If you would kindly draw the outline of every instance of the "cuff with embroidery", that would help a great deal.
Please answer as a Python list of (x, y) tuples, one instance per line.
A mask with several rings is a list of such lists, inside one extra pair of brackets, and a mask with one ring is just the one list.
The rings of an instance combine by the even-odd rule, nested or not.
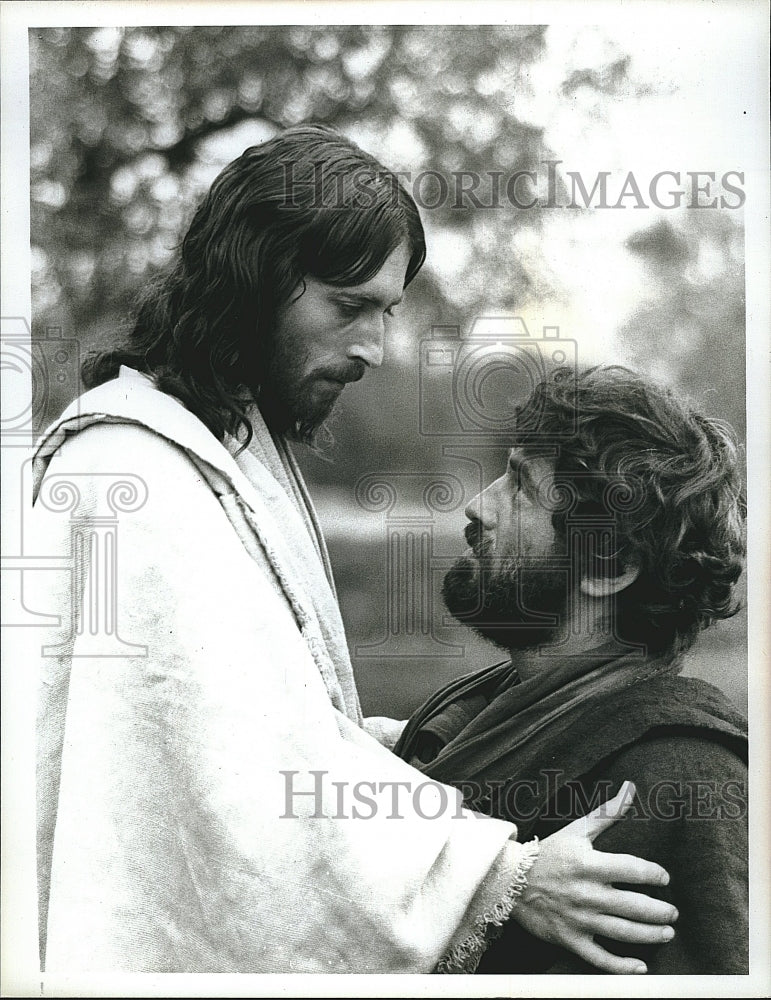
[(456, 931), (445, 954), (434, 971), (439, 974), (470, 974), (475, 972), (484, 952), (492, 941), (500, 935), (503, 925), (510, 915), (527, 883), (527, 874), (538, 856), (539, 844), (537, 839), (523, 844), (513, 840), (508, 841), (475, 894), (467, 911), (466, 917)]

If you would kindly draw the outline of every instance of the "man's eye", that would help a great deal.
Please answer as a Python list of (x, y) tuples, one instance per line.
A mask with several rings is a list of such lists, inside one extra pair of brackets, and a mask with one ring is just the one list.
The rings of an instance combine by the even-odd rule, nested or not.
[(348, 318), (352, 318), (359, 314), (360, 308), (361, 308), (359, 304), (338, 300), (336, 303), (337, 308), (341, 316)]
[(507, 469), (509, 479), (511, 483), (512, 495), (517, 496), (521, 501), (530, 502), (530, 490), (527, 482), (520, 467), (510, 464)]

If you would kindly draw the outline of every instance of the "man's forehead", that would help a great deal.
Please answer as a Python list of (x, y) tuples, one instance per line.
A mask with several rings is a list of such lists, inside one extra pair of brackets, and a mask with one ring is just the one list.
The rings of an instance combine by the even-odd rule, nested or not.
[(357, 285), (343, 286), (332, 286), (338, 291), (352, 297), (354, 296), (388, 306), (395, 304), (400, 301), (403, 294), (407, 268), (409, 261), (409, 250), (406, 243), (401, 243), (386, 259), (378, 271), (366, 281)]

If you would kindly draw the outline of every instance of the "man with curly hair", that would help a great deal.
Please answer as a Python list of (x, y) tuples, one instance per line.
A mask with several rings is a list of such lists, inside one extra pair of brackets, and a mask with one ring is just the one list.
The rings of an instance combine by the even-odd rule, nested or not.
[[(672, 872), (672, 882), (661, 894), (680, 911), (676, 937), (669, 946), (645, 945), (637, 951), (652, 973), (746, 973), (748, 960), (747, 837), (747, 740), (745, 720), (714, 686), (680, 674), (686, 650), (698, 657), (698, 633), (736, 612), (735, 586), (743, 566), (745, 510), (736, 444), (729, 426), (701, 416), (672, 392), (619, 366), (577, 370), (561, 368), (546, 376), (517, 415), (517, 433), (505, 473), (467, 506), (467, 552), (445, 576), (443, 595), (452, 615), (510, 653), (506, 661), (450, 683), (414, 714), (395, 749), (434, 779), (456, 785), (472, 807), (515, 822), (528, 836), (551, 834), (633, 775), (639, 795), (632, 817), (597, 840), (605, 849), (629, 851), (658, 862)], [(509, 927), (483, 958), (480, 972), (588, 972), (588, 966), (558, 946), (535, 940), (521, 927)]]

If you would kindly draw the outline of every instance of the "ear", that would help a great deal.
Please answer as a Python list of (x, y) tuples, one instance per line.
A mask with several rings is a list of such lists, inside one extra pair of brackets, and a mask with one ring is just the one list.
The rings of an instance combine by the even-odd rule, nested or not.
[(633, 583), (640, 573), (639, 567), (633, 564), (629, 564), (620, 575), (613, 577), (592, 577), (586, 576), (582, 578), (580, 586), (581, 591), (592, 598), (599, 598), (608, 597), (621, 592)]

